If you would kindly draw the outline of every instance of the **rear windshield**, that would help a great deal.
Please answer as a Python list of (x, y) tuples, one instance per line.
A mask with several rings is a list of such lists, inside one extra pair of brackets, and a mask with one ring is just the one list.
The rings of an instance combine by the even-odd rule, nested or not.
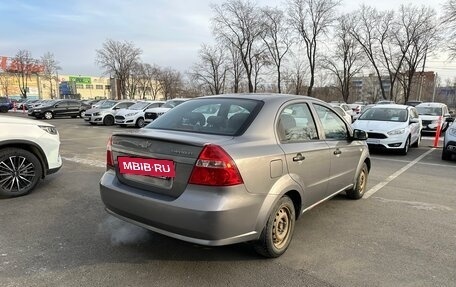
[(188, 131), (209, 134), (215, 134), (235, 136), (243, 133), (261, 108), (263, 102), (249, 99), (215, 98), (209, 99), (200, 99), (190, 100), (170, 110), (148, 125), (146, 129), (160, 129), (182, 131)]
[(439, 107), (429, 107), (423, 106), (419, 107), (417, 106), (415, 107), (419, 114), (420, 115), (440, 116), (442, 115), (442, 109)]

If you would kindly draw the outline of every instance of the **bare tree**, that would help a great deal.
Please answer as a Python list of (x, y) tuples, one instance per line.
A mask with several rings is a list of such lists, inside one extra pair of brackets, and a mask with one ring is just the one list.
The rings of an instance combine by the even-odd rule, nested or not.
[(291, 35), (291, 31), (287, 26), (285, 16), (283, 11), (276, 8), (271, 8), (267, 7), (262, 10), (262, 19), (263, 31), (262, 38), (269, 54), (269, 58), (275, 67), (277, 78), (277, 89), (278, 93), (282, 93), (282, 75), (281, 70), (285, 55), (288, 53), (295, 39)]
[(129, 99), (135, 99), (137, 92), (138, 94), (138, 89), (142, 82), (142, 80), (144, 76), (144, 69), (143, 64), (139, 62), (135, 62), (132, 67), (129, 74), (128, 79), (125, 84), (126, 91), (126, 95), (127, 95)]
[[(393, 13), (389, 11), (382, 13), (379, 12), (374, 8), (368, 6), (362, 5), (358, 11), (354, 11), (357, 16), (358, 14), (358, 25), (354, 26), (351, 32), (352, 36), (356, 39), (361, 46), (376, 75), (381, 93), (383, 99), (387, 99), (386, 94), (383, 84), (383, 76), (382, 74), (380, 57), (381, 53), (381, 47), (379, 42), (385, 41), (390, 34), (390, 26), (389, 24), (392, 20)], [(380, 27), (379, 23), (384, 23)]]
[(181, 74), (177, 71), (174, 70), (170, 68), (166, 68), (161, 70), (159, 75), (158, 77), (162, 92), (163, 92), (164, 98), (166, 100), (174, 98), (179, 97), (183, 86), (183, 80)]
[(336, 9), (341, 1), (337, 0), (289, 0), (289, 16), (292, 27), (297, 31), (305, 45), (307, 58), (309, 63), (310, 73), (310, 82), (308, 88), (307, 95), (312, 97), (312, 91), (315, 81), (315, 73), (318, 49), (316, 48), (321, 37), (327, 33), (330, 26), (336, 18)]
[(38, 66), (37, 61), (33, 59), (30, 51), (26, 50), (19, 50), (16, 54), (7, 70), (15, 75), (21, 94), (23, 98), (27, 98), (28, 88), (28, 80), (30, 79), (31, 75), (38, 72)]
[(105, 70), (105, 73), (115, 77), (120, 81), (120, 97), (125, 97), (127, 94), (127, 86), (131, 76), (132, 70), (139, 61), (139, 58), (142, 53), (141, 49), (137, 48), (130, 42), (121, 42), (109, 39), (102, 44), (102, 49), (96, 51), (96, 56), (95, 63)]
[(336, 44), (333, 51), (335, 51), (329, 56), (325, 57), (323, 68), (327, 69), (335, 76), (344, 102), (348, 102), (350, 95), (350, 89), (352, 80), (355, 75), (359, 73), (364, 66), (364, 53), (359, 44), (354, 38), (351, 33), (355, 25), (356, 19), (353, 14), (347, 14), (341, 16), (338, 20), (338, 30), (336, 30), (335, 38)]
[[(56, 91), (58, 94), (58, 78), (57, 74), (61, 67), (59, 66), (59, 62), (55, 59), (54, 54), (50, 52), (46, 52), (41, 58), (41, 66), (42, 64), (44, 70), (43, 71), (42, 75), (44, 76), (44, 79), (48, 80), (50, 85), (50, 98), (54, 98), (56, 95)], [(53, 86), (53, 82), (56, 82), (56, 88), (54, 91)]]
[(299, 95), (303, 95), (306, 88), (304, 82), (306, 79), (308, 69), (308, 65), (304, 61), (304, 60), (294, 56), (291, 62), (292, 66), (285, 70), (285, 76), (287, 83), (287, 93)]
[(146, 70), (147, 76), (148, 74), (148, 79), (150, 79), (150, 88), (151, 94), (153, 99), (156, 100), (158, 96), (162, 91), (162, 88), (160, 84), (160, 78), (161, 70), (159, 66), (155, 65), (151, 66), (149, 66)]
[(3, 95), (7, 96), (8, 98), (9, 94), (10, 88), (11, 83), (10, 82), (11, 74), (5, 71), (0, 73), (0, 85), (2, 89), (1, 91)]
[(224, 93), (225, 89), (227, 71), (226, 58), (224, 51), (222, 47), (215, 46), (213, 47), (203, 44), (199, 52), (199, 62), (194, 65), (189, 73), (192, 79), (199, 83), (201, 87), (208, 89), (211, 94), (220, 94)]
[(451, 59), (456, 58), (456, 0), (445, 0), (443, 7), (443, 15), (441, 21), (444, 26), (446, 35), (447, 42), (447, 47), (449, 51)]
[(220, 5), (213, 5), (212, 8), (216, 15), (212, 19), (213, 27), (213, 31), (217, 39), (224, 43), (228, 43), (238, 51), (244, 67), (247, 79), (249, 92), (254, 92), (254, 83), (252, 79), (254, 67), (255, 46), (263, 33), (257, 6), (248, 0), (230, 0)]
[(240, 85), (241, 79), (245, 71), (243, 66), (242, 61), (239, 50), (233, 45), (229, 44), (228, 43), (227, 47), (229, 54), (227, 62), (228, 64), (228, 75), (230, 75), (232, 79), (232, 92), (237, 93), (241, 92), (240, 91)]
[(404, 100), (405, 102), (409, 99), (414, 76), (420, 64), (425, 64), (426, 55), (436, 48), (436, 44), (438, 43), (438, 27), (435, 10), (429, 7), (423, 6), (419, 8), (414, 6), (409, 6), (401, 5), (399, 17), (400, 29), (395, 38), (397, 42), (397, 44), (404, 53), (405, 64), (403, 68), (401, 82), (403, 89)]

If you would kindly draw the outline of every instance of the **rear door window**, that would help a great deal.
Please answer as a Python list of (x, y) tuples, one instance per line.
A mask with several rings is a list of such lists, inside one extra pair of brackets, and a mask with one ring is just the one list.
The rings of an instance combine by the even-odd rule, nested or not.
[(296, 104), (292, 104), (283, 109), (280, 114), (277, 127), (277, 131), (279, 138), (282, 143), (286, 143), (299, 142), (318, 139), (317, 129), (309, 108), (307, 104), (303, 103), (298, 103)]

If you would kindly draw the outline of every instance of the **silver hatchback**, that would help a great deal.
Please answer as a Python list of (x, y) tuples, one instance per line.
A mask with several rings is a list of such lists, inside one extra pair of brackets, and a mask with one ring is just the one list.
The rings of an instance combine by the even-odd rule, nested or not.
[(239, 94), (235, 95), (209, 96), (190, 100), (172, 109), (146, 127), (134, 132), (118, 132), (111, 137), (107, 149), (107, 169), (100, 181), (101, 198), (108, 212), (124, 220), (168, 236), (198, 244), (214, 246), (253, 241), (256, 251), (267, 257), (277, 257), (284, 253), (290, 244), (296, 220), (306, 211), (341, 192), (345, 192), (349, 198), (358, 199), (364, 195), (371, 163), (364, 130), (354, 130), (327, 103), (310, 97), (276, 94)]

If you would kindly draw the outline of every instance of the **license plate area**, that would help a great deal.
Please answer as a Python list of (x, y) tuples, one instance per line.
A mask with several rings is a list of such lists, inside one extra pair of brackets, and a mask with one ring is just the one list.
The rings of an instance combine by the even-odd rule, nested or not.
[(175, 165), (172, 160), (168, 160), (149, 158), (142, 158), (121, 156), (117, 158), (118, 162), (119, 172), (126, 175), (139, 175), (152, 177), (165, 178), (175, 178)]
[(367, 143), (370, 144), (380, 144), (380, 140), (376, 139), (367, 139)]

